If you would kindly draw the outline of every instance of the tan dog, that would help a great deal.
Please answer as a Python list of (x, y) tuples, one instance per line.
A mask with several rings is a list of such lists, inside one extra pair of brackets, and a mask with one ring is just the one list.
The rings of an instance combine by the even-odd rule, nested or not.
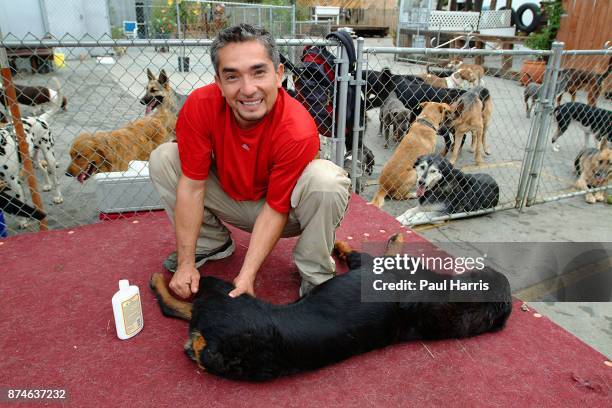
[(177, 110), (175, 93), (170, 89), (166, 74), (162, 71), (160, 75), (160, 81), (164, 95), (163, 101), (152, 114), (129, 123), (120, 129), (109, 131), (101, 131), (93, 133), (84, 133), (80, 135), (73, 141), (70, 149), (71, 161), (66, 171), (66, 175), (76, 177), (79, 182), (83, 182), (93, 175), (99, 172), (126, 171), (131, 160), (148, 160), (152, 150), (162, 143), (170, 140), (174, 137), (178, 108)]
[[(574, 164), (576, 172), (579, 178), (576, 183), (577, 188), (582, 190), (606, 186), (612, 178), (612, 151), (609, 147), (605, 138), (600, 141), (599, 149), (591, 148), (582, 150), (576, 158)], [(585, 198), (588, 203), (594, 203), (598, 201), (604, 201), (606, 197), (605, 191), (599, 191), (595, 193), (587, 193)]]
[(485, 75), (485, 70), (483, 66), (475, 64), (467, 64), (462, 61), (458, 59), (454, 59), (448, 63), (447, 67), (455, 71), (462, 69), (466, 69), (472, 71), (473, 75), (476, 77), (476, 81), (475, 85), (484, 85), (483, 79)]
[(468, 89), (477, 85), (478, 79), (472, 70), (466, 69), (459, 69), (447, 77), (439, 77), (428, 72), (424, 74), (419, 75), (424, 81), (426, 83), (435, 87), (444, 88), (451, 88)]
[(416, 173), (413, 166), (417, 158), (423, 155), (433, 153), (435, 149), (437, 130), (444, 118), (446, 112), (450, 109), (449, 104), (429, 102), (421, 103), (422, 111), (383, 168), (379, 181), (379, 189), (370, 203), (380, 208), (384, 205), (385, 197), (389, 196), (394, 199), (402, 200), (410, 198), (411, 192), (415, 185), (416, 179)]
[[(482, 165), (482, 157), (481, 152), (483, 151), (488, 155), (490, 153), (486, 144), (486, 133), (492, 112), (492, 99), (486, 88), (478, 87), (464, 94), (456, 101), (451, 106), (450, 112), (447, 116), (447, 122), (453, 130), (454, 136), (454, 140), (452, 144), (452, 154), (449, 160), (453, 165), (456, 162), (465, 136), (467, 132), (471, 132), (472, 136), (471, 150), (474, 154), (476, 165)], [(446, 147), (441, 154), (444, 156), (448, 153)]]

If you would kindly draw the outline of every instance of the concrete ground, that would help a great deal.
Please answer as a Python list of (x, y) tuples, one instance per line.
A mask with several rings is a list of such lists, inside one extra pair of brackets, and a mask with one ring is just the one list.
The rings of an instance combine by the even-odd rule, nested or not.
[[(612, 228), (612, 206), (600, 203), (593, 205), (587, 204), (582, 196), (549, 203), (527, 208), (522, 212), (513, 209), (475, 218), (450, 221), (438, 226), (418, 226), (414, 230), (432, 242), (468, 242), (478, 248), (478, 243), (505, 242), (510, 248), (514, 242), (536, 243), (541, 242), (584, 242), (605, 243), (607, 250), (608, 267), (607, 272), (612, 273), (610, 258), (612, 251), (610, 244), (610, 232)], [(529, 302), (529, 305), (611, 359), (612, 356), (612, 302)], [(519, 291), (518, 297), (525, 291)], [(509, 260), (507, 266), (514, 261)]]
[[(50, 125), (57, 139), (56, 151), (60, 165), (59, 171), (65, 202), (60, 205), (51, 205), (49, 193), (42, 193), (52, 228), (64, 228), (95, 222), (98, 215), (95, 183), (90, 181), (83, 185), (63, 175), (69, 160), (69, 144), (80, 132), (113, 129), (144, 114), (144, 107), (137, 102), (144, 92), (147, 67), (156, 73), (163, 67), (168, 71), (172, 84), (183, 93), (210, 82), (212, 75), (207, 49), (200, 48), (186, 51), (191, 61), (190, 73), (178, 73), (176, 60), (181, 50), (172, 50), (168, 53), (158, 53), (150, 49), (131, 49), (113, 65), (100, 64), (95, 58), (67, 59), (65, 68), (54, 73), (62, 83), (64, 93), (69, 99), (68, 112), (57, 114)], [(586, 205), (582, 196), (571, 199), (533, 206), (520, 213), (516, 210), (507, 210), (476, 218), (451, 221), (438, 226), (420, 226), (415, 229), (432, 242), (575, 242), (610, 242), (610, 207), (604, 204)], [(477, 170), (491, 173), (501, 185), (503, 203), (513, 202), (530, 122), (525, 118), (522, 103), (522, 88), (512, 81), (488, 77), (486, 84), (491, 90), (496, 105), (490, 135), (492, 155), (485, 158), (486, 165)], [(535, 308), (607, 356), (612, 357), (612, 303), (547, 303), (533, 303)], [(572, 127), (561, 141), (562, 151), (557, 155), (547, 152), (542, 181), (538, 193), (540, 198), (551, 197), (572, 186), (571, 164), (581, 142), (580, 133)], [(363, 194), (367, 200), (375, 193), (377, 176), (393, 149), (383, 149), (382, 139), (377, 134), (379, 113), (375, 110), (367, 114), (370, 120), (365, 142), (376, 154), (375, 172)], [(389, 56), (377, 55), (370, 58), (369, 67), (375, 69), (390, 65), (394, 72), (413, 73), (423, 72), (425, 66), (393, 61)], [(411, 206), (413, 202), (388, 201), (384, 209), (395, 217)], [(19, 74), (17, 80), (21, 83), (51, 83), (49, 75)], [(474, 171), (472, 156), (465, 149), (459, 163), (467, 171)], [(389, 39), (371, 39), (365, 45), (390, 46)], [(18, 233), (15, 220), (12, 216), (8, 220), (10, 234)], [(602, 101), (609, 107), (609, 101)]]

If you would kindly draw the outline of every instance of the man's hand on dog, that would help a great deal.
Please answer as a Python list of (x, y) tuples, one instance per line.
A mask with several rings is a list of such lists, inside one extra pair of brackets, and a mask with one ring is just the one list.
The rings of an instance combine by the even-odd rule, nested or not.
[(170, 282), (169, 286), (176, 294), (182, 298), (186, 298), (193, 294), (197, 293), (199, 288), (200, 272), (192, 265), (185, 265), (183, 266), (179, 265)]
[(236, 288), (229, 293), (230, 297), (234, 298), (246, 293), (254, 297), (255, 297), (254, 286), (254, 279), (250, 277), (242, 276), (244, 275), (240, 274), (234, 279), (233, 283)]

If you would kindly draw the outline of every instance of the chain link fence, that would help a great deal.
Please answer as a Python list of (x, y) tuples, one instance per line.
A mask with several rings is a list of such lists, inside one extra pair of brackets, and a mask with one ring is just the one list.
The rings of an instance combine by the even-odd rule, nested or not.
[[(376, 161), (371, 177), (362, 168), (356, 186), (365, 199), (389, 212), (408, 226), (452, 218), (470, 216), (507, 208), (513, 208), (585, 193), (585, 188), (597, 192), (597, 199), (602, 200), (610, 178), (609, 150), (606, 143), (612, 142), (609, 95), (610, 50), (564, 51), (557, 47), (556, 51), (500, 50), (489, 44), (483, 49), (365, 48), (363, 56), (366, 101), (364, 143), (372, 151)], [(551, 141), (559, 126), (569, 134), (553, 145)], [(541, 73), (521, 67), (543, 59)], [(419, 157), (428, 154), (437, 155), (426, 161), (417, 161)], [(577, 104), (568, 104), (568, 94), (574, 94)], [(588, 127), (589, 137), (574, 137)], [(564, 103), (557, 109), (560, 93), (565, 93)], [(587, 200), (593, 201), (593, 193), (586, 193)], [(578, 179), (579, 169), (586, 178)], [(447, 105), (431, 105), (427, 101)]]
[[(228, 2), (209, 0), (153, 0), (138, 2), (131, 6), (124, 0), (108, 0), (107, 5), (113, 38), (126, 36), (130, 37), (158, 39), (187, 38), (214, 38), (220, 29), (241, 23), (263, 26), (277, 38), (295, 38), (295, 6), (251, 3), (243, 2)], [(124, 31), (124, 21), (131, 21), (135, 23), (136, 33)]]
[[(585, 188), (589, 188), (593, 193), (587, 193), (585, 199), (589, 202), (602, 201), (606, 199), (605, 190), (610, 178), (612, 154), (609, 147), (612, 142), (612, 78), (609, 74), (612, 68), (612, 50), (594, 50), (590, 51), (560, 51), (555, 81), (551, 86), (553, 99), (546, 110), (549, 115), (550, 125), (543, 136), (541, 167), (534, 170), (539, 174), (537, 186), (526, 199), (528, 205), (555, 200), (584, 193)], [(531, 92), (538, 98), (542, 91), (538, 86), (531, 85)]]
[[(326, 112), (325, 120), (318, 120), (322, 156), (348, 168), (356, 191), (367, 200), (379, 204), (383, 198), (385, 210), (410, 225), (504, 209), (585, 193), (585, 188), (605, 189), (609, 176), (609, 160), (603, 176), (595, 164), (600, 158), (591, 149), (581, 167), (589, 172), (584, 187), (577, 189), (574, 161), (585, 142), (577, 124), (595, 128), (592, 122), (582, 123), (578, 112), (558, 110), (571, 123), (558, 141), (559, 152), (554, 152), (551, 138), (556, 130), (555, 99), (560, 89), (566, 91), (562, 107), (569, 101), (568, 93), (576, 92), (576, 101), (594, 105), (604, 113), (600, 136), (610, 141), (609, 51), (555, 51), (447, 49), (365, 47), (362, 39), (357, 41), (356, 65), (349, 67), (348, 52), (334, 41), (314, 38), (277, 40), (288, 66), (285, 87), (317, 117), (318, 112)], [(46, 216), (42, 229), (72, 227), (119, 216), (162, 208), (148, 179), (147, 158), (154, 146), (171, 138), (180, 103), (190, 91), (215, 80), (209, 53), (210, 40), (176, 39), (112, 40), (105, 36), (98, 39), (66, 37), (53, 40), (18, 40), (9, 35), (0, 43), (14, 74), (3, 68), (4, 100), (7, 125), (0, 129), (0, 202), (5, 218), (2, 224), (9, 234), (37, 230), (41, 226), (37, 220)], [(90, 149), (89, 138), (111, 137), (119, 132), (127, 133), (128, 154), (115, 145), (105, 156), (125, 155), (115, 167), (99, 161), (101, 149)], [(301, 60), (305, 47), (325, 46), (334, 56), (322, 76), (313, 75)], [(548, 58), (544, 75), (518, 72), (508, 60), (513, 57), (515, 66), (525, 59)], [(413, 168), (421, 154), (442, 154), (447, 149), (447, 161), (419, 162), (418, 173)], [(168, 105), (152, 106), (161, 91)], [(167, 76), (171, 91), (163, 91), (163, 70)], [(19, 154), (19, 134), (24, 134), (26, 143)], [(434, 193), (435, 181), (445, 188)], [(596, 84), (596, 99), (590, 90)], [(591, 137), (588, 147), (597, 146)], [(458, 140), (465, 134), (465, 146)], [(351, 114), (362, 120), (350, 121)], [(358, 96), (349, 102), (351, 92)]]
[[(56, 40), (16, 40), (8, 35), (0, 44), (0, 57), (3, 50), (8, 54), (3, 65), (3, 82), (4, 124), (0, 130), (0, 206), (3, 211), (2, 229), (4, 233), (15, 234), (20, 232), (73, 227), (161, 208), (158, 197), (148, 178), (148, 156), (157, 144), (173, 139), (174, 124), (181, 102), (192, 90), (214, 81), (214, 69), (211, 64), (209, 50), (211, 40), (170, 39), (112, 40), (108, 38), (75, 40), (70, 36)], [(319, 38), (277, 40), (279, 48), (289, 63), (297, 64), (305, 46), (327, 46), (332, 55), (340, 52), (336, 43)], [(335, 118), (318, 126), (326, 141), (335, 135)], [(29, 61), (42, 50), (49, 50), (38, 66), (46, 66), (44, 70), (37, 69)], [(336, 111), (336, 83), (329, 80), (332, 111)], [(285, 85), (292, 91), (298, 78), (288, 72)], [(24, 150), (20, 154), (18, 146), (20, 132), (25, 138)], [(332, 142), (321, 144), (327, 147), (326, 157), (332, 158)], [(104, 56), (91, 56), (88, 50), (101, 49)], [(21, 119), (23, 132), (14, 124), (13, 117)], [(162, 71), (166, 74), (170, 86), (166, 91)], [(54, 50), (66, 51), (59, 60)], [(332, 64), (332, 74), (336, 76), (337, 66)], [(23, 55), (16, 55), (13, 50), (23, 50)], [(13, 70), (8, 68), (9, 59)]]

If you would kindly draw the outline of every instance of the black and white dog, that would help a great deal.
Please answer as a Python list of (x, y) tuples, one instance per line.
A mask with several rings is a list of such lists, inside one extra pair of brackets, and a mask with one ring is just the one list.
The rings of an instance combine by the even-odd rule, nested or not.
[[(22, 118), (22, 122), (30, 152), (33, 161), (43, 172), (45, 178), (43, 187), (43, 191), (54, 190), (53, 203), (58, 204), (63, 203), (63, 197), (60, 190), (57, 174), (57, 162), (54, 150), (55, 141), (49, 126), (48, 120), (59, 108), (59, 106), (39, 116)], [(0, 179), (4, 180), (16, 199), (24, 201), (24, 192), (20, 179), (23, 160), (19, 153), (16, 134), (12, 123), (0, 129)], [(24, 219), (19, 222), (19, 227), (24, 228), (28, 226), (28, 220)], [(38, 161), (38, 155), (41, 150), (45, 160)]]
[(593, 134), (596, 140), (596, 144), (605, 138), (608, 142), (612, 143), (612, 111), (577, 102), (569, 102), (559, 106), (554, 110), (554, 114), (558, 127), (556, 134), (552, 137), (553, 149), (556, 153), (559, 149), (557, 141), (562, 134), (566, 132), (571, 123), (575, 122), (581, 126), (585, 133), (583, 149), (588, 149), (588, 141), (590, 134)]
[(438, 155), (425, 155), (418, 158), (414, 165), (417, 175), (417, 190), (416, 194), (419, 200), (419, 205), (406, 211), (396, 219), (404, 225), (413, 225), (428, 222), (435, 217), (464, 212), (468, 212), (495, 207), (499, 200), (499, 187), (496, 181), (490, 176), (486, 174), (467, 174), (455, 168), (449, 161)]

